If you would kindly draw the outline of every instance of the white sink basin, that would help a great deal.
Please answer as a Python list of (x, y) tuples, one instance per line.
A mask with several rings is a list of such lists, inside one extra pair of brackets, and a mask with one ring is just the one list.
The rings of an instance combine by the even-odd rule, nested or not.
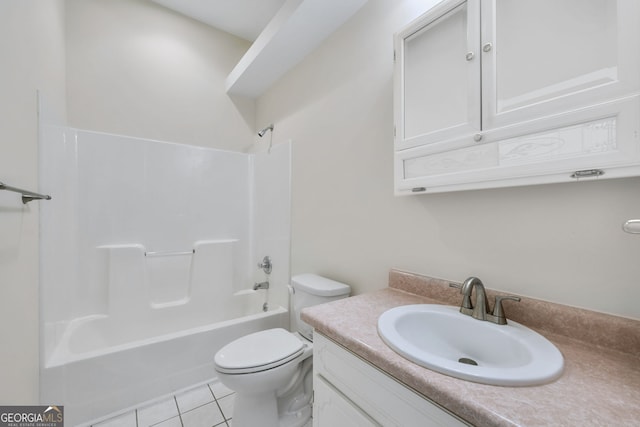
[(563, 357), (559, 350), (543, 336), (516, 322), (509, 320), (507, 325), (499, 325), (486, 321), (481, 321), (460, 313), (458, 307), (423, 304), (396, 307), (385, 312), (378, 319), (378, 332), (385, 343), (402, 356), (420, 365), (441, 373), (465, 380), (486, 384), (508, 386), (522, 386), (543, 384), (556, 379), (562, 374), (564, 363)]

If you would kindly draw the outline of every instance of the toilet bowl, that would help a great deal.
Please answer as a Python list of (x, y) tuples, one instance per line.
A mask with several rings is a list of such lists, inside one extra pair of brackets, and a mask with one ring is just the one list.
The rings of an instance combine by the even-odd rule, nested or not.
[(311, 418), (312, 380), (312, 328), (300, 319), (300, 312), (302, 308), (347, 297), (350, 291), (350, 286), (326, 278), (311, 274), (303, 274), (292, 278), (292, 325), (297, 332), (292, 333), (280, 328), (269, 329), (247, 335), (229, 343), (215, 354), (215, 368), (220, 382), (236, 393), (232, 419), (234, 427), (303, 427)]

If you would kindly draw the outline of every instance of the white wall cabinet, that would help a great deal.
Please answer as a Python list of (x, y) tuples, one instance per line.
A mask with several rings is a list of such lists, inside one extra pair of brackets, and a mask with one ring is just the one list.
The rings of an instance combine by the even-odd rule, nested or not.
[(412, 427), (447, 426), (458, 427), (469, 425), (454, 415), (414, 392), (367, 362), (336, 344), (317, 332), (314, 336), (314, 394), (313, 427), (352, 426), (356, 427), (385, 426)]
[(577, 178), (605, 173), (605, 177), (640, 175), (640, 3), (636, 0), (519, 0), (445, 0), (395, 35), (395, 170), (396, 194), (403, 194), (567, 181), (578, 170)]

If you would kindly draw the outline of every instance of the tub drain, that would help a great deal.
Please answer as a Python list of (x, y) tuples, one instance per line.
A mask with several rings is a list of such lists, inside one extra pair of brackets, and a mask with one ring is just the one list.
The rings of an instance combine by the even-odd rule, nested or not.
[(459, 363), (461, 363), (476, 366), (478, 365), (478, 363), (472, 359), (463, 357), (458, 360)]

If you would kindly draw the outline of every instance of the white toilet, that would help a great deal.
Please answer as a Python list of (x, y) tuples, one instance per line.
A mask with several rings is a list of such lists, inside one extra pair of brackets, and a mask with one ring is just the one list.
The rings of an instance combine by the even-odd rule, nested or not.
[(292, 277), (292, 327), (296, 332), (292, 333), (280, 328), (271, 329), (249, 334), (228, 344), (218, 351), (215, 356), (215, 367), (220, 381), (236, 393), (233, 418), (233, 427), (300, 427), (305, 425), (311, 417), (312, 379), (312, 327), (300, 319), (300, 312), (303, 308), (347, 297), (350, 292), (350, 286), (313, 274), (303, 274)]

